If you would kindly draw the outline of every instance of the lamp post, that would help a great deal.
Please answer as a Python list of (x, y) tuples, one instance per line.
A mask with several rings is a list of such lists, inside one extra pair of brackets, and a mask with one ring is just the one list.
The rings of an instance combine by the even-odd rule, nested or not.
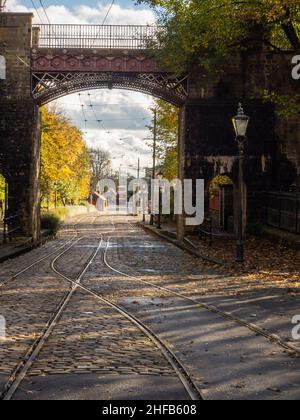
[(157, 225), (157, 229), (161, 230), (161, 226), (162, 210), (162, 188), (161, 184), (163, 177), (163, 173), (161, 169), (157, 175), (157, 177), (159, 181), (159, 204), (158, 202), (159, 211)]
[[(157, 109), (155, 108), (153, 112), (154, 112), (153, 131), (153, 161), (152, 174), (152, 178), (153, 182), (155, 180), (156, 160), (156, 153), (157, 133)], [(151, 210), (150, 221), (150, 225), (154, 225), (153, 203), (153, 189), (154, 187), (152, 185), (151, 200), (151, 205), (152, 209)]]
[(237, 233), (236, 256), (236, 261), (240, 263), (244, 263), (244, 243), (243, 220), (243, 208), (244, 204), (243, 200), (244, 182), (244, 162), (245, 146), (247, 130), (250, 119), (244, 112), (243, 107), (241, 103), (239, 103), (238, 109), (238, 113), (232, 120), (236, 136), (236, 139), (238, 146), (239, 172), (238, 177), (238, 195), (237, 222)]

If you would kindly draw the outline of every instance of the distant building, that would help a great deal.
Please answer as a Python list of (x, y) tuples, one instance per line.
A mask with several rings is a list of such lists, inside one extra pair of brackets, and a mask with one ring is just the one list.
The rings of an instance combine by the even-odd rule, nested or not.
[(94, 192), (91, 197), (91, 204), (95, 206), (97, 210), (102, 212), (107, 210), (108, 206), (108, 198), (98, 192)]

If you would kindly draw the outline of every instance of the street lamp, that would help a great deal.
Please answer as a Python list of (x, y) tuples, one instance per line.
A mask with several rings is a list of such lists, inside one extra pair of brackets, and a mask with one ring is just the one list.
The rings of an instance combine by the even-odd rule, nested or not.
[(244, 113), (243, 107), (241, 103), (239, 103), (238, 110), (238, 114), (232, 119), (237, 139), (239, 138), (243, 138), (245, 139), (250, 118), (246, 115)]
[(159, 211), (157, 225), (157, 229), (161, 230), (161, 226), (162, 210), (162, 188), (161, 184), (163, 179), (163, 172), (164, 171), (160, 170), (157, 175), (157, 177), (159, 181)]
[[(152, 180), (154, 183), (155, 178), (156, 162), (156, 158), (157, 138), (157, 110), (156, 107), (153, 111), (154, 115), (153, 124), (153, 159), (152, 176)], [(154, 224), (153, 202), (153, 187), (152, 185), (151, 198), (151, 206), (152, 208), (150, 218), (150, 225), (153, 226)]]
[(244, 243), (243, 220), (243, 208), (244, 204), (243, 202), (244, 180), (243, 171), (244, 173), (244, 158), (245, 146), (247, 130), (250, 119), (247, 115), (244, 114), (244, 111), (241, 103), (239, 103), (238, 109), (238, 113), (232, 120), (236, 136), (236, 140), (238, 144), (239, 160), (238, 198), (237, 221), (237, 236), (236, 257), (236, 261), (240, 263), (244, 263)]

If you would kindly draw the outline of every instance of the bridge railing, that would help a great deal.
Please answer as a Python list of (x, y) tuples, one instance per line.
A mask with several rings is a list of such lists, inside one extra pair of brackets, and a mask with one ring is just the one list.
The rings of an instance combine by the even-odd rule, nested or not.
[(33, 26), (33, 48), (40, 48), (91, 49), (146, 49), (157, 43), (157, 37), (158, 33), (161, 28), (157, 26), (109, 25), (99, 26), (101, 25), (57, 25), (42, 24)]

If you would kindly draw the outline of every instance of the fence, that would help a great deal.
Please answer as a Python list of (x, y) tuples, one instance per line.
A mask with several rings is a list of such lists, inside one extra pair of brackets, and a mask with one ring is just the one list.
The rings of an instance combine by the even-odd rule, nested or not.
[(6, 244), (8, 239), (10, 240), (8, 241), (12, 241), (13, 237), (13, 235), (16, 235), (18, 231), (21, 231), (21, 227), (19, 224), (19, 219), (17, 215), (13, 215), (15, 216), (4, 217), (3, 222), (3, 243)]
[(146, 49), (157, 43), (157, 37), (158, 33), (161, 28), (157, 26), (109, 25), (99, 26), (101, 25), (53, 25), (42, 24), (38, 25), (33, 25), (33, 44), (34, 48), (61, 48), (70, 49), (74, 48), (79, 49)]
[(300, 193), (294, 193), (269, 192), (271, 193), (266, 193), (264, 211), (264, 222), (269, 225), (278, 228), (288, 231), (293, 233), (300, 234)]

